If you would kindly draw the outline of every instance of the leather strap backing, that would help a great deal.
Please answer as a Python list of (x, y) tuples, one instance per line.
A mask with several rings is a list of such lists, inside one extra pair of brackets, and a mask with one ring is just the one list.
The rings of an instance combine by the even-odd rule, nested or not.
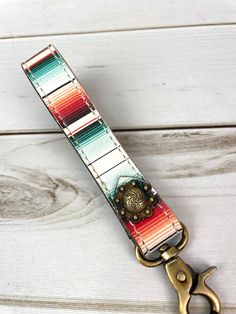
[[(141, 220), (136, 223), (129, 219), (122, 219), (118, 213), (117, 209), (114, 205), (114, 199), (118, 188), (131, 180), (137, 180), (141, 182), (148, 182), (124, 150), (108, 126), (92, 103), (73, 73), (55, 47), (50, 46), (40, 52), (22, 64), (24, 71), (46, 106), (49, 110), (71, 143), (94, 178), (120, 220), (128, 235), (139, 247), (142, 254), (148, 259), (152, 258), (160, 245), (178, 236), (182, 229), (180, 224), (176, 217), (166, 204), (165, 204), (158, 195), (158, 203), (154, 206), (152, 216)], [(156, 189), (152, 188), (152, 194), (157, 195)]]

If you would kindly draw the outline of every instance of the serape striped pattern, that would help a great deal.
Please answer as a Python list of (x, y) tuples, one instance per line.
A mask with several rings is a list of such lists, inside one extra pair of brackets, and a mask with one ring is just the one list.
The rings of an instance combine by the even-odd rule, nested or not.
[[(105, 123), (65, 61), (56, 49), (51, 45), (21, 65), (24, 71), (43, 101), (78, 153), (110, 203), (113, 208), (112, 200), (118, 186), (133, 179), (146, 180), (142, 174), (121, 146), (106, 123)], [(183, 229), (175, 216), (165, 203), (161, 199), (155, 207), (153, 216), (135, 224), (129, 221), (121, 221), (126, 230), (135, 243), (139, 245), (141, 252), (146, 256), (169, 238), (172, 238)]]

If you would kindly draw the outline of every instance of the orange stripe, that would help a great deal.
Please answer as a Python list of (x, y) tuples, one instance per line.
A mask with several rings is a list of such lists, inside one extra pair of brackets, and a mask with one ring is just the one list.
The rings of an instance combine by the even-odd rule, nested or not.
[(146, 243), (151, 242), (154, 240), (152, 239), (158, 238), (167, 233), (171, 231), (173, 233), (177, 232), (176, 231), (173, 227), (172, 225), (169, 225), (164, 227), (160, 230), (156, 230), (155, 232), (150, 232), (150, 236), (149, 234), (146, 238), (145, 236), (145, 241)]
[(166, 226), (171, 225), (173, 228), (173, 225), (167, 220), (163, 221), (163, 220), (161, 221), (156, 221), (156, 223), (151, 226), (146, 226), (145, 230), (144, 231), (142, 230), (137, 230), (145, 237), (149, 235), (149, 234), (154, 232), (154, 230), (159, 230)]
[(145, 232), (146, 230), (151, 228), (156, 225), (160, 223), (160, 225), (165, 224), (167, 219), (169, 218), (163, 213), (162, 213), (157, 217), (153, 218), (152, 220), (148, 221), (144, 225), (140, 227), (136, 227), (136, 229), (140, 232)]
[(167, 230), (164, 232), (159, 232), (159, 234), (155, 234), (153, 237), (145, 238), (144, 242), (146, 243), (144, 245), (143, 242), (140, 237), (137, 236), (137, 234), (133, 234), (133, 236), (137, 242), (140, 246), (141, 248), (145, 248), (145, 250), (150, 250), (154, 248), (155, 246), (159, 244), (163, 241), (168, 238), (172, 235), (176, 233), (171, 231), (174, 229), (170, 228), (164, 228)]

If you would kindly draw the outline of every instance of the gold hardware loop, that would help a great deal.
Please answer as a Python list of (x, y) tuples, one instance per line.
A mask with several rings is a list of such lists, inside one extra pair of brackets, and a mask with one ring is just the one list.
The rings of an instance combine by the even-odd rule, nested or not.
[[(135, 249), (135, 254), (138, 261), (143, 265), (147, 267), (155, 267), (159, 266), (165, 262), (165, 260), (162, 255), (155, 260), (154, 261), (150, 261), (144, 258), (142, 254), (141, 254), (138, 246), (136, 244)], [(182, 237), (179, 243), (175, 246), (172, 248), (176, 248), (175, 255), (176, 255), (181, 251), (184, 249), (188, 242), (189, 238), (188, 230), (187, 229), (185, 225), (181, 222), (180, 223), (181, 225), (183, 230), (182, 235)]]
[(176, 246), (179, 252), (183, 250), (186, 246), (188, 242), (189, 238), (189, 235), (187, 227), (183, 224), (185, 223), (180, 222), (181, 225), (183, 230), (182, 237), (180, 241)]

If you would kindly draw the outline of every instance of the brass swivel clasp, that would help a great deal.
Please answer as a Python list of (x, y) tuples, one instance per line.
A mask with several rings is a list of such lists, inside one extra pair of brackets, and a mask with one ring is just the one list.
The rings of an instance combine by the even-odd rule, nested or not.
[(188, 233), (186, 228), (182, 223), (183, 231), (183, 237), (179, 244), (170, 248), (168, 245), (163, 245), (160, 249), (161, 254), (159, 259), (155, 261), (149, 261), (145, 260), (139, 251), (138, 247), (136, 247), (136, 256), (139, 261), (145, 266), (150, 267), (154, 267), (163, 264), (169, 279), (177, 293), (178, 299), (179, 314), (189, 314), (189, 303), (192, 296), (199, 295), (205, 297), (209, 301), (210, 307), (210, 314), (216, 314), (220, 313), (221, 309), (220, 301), (218, 297), (214, 291), (206, 284), (206, 280), (216, 269), (216, 267), (210, 267), (202, 273), (197, 273), (187, 264), (178, 256), (179, 253), (188, 242)]
[(179, 313), (184, 314), (189, 313), (188, 308), (189, 302), (192, 296), (200, 295), (207, 298), (210, 304), (211, 309), (210, 313), (213, 314), (220, 313), (220, 302), (218, 297), (209, 286), (205, 283), (206, 279), (216, 270), (216, 267), (211, 267), (201, 273), (197, 273), (177, 255), (179, 250), (175, 250), (175, 247), (170, 248), (164, 247), (165, 250), (162, 254), (163, 259), (165, 260), (164, 265), (167, 274), (169, 279), (177, 293), (178, 297), (179, 305)]

